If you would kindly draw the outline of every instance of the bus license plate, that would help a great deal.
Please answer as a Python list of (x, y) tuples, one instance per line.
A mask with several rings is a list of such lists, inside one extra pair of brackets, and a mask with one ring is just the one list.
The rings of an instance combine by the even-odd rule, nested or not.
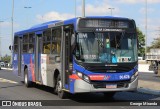
[(117, 84), (107, 84), (106, 87), (108, 89), (113, 89), (117, 88)]

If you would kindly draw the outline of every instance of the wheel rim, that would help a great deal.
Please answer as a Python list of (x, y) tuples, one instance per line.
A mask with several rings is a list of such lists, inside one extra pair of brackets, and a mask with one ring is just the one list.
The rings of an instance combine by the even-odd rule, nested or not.
[(28, 78), (27, 79), (27, 74), (25, 74), (25, 84), (27, 84)]
[(60, 80), (59, 80), (57, 84), (57, 89), (58, 93), (60, 93), (62, 88), (62, 84)]

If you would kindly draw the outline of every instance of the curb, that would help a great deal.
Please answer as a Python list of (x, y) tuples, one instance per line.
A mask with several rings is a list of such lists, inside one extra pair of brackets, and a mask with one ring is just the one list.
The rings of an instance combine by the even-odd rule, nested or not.
[(137, 89), (138, 92), (148, 94), (156, 95), (160, 96), (160, 91), (155, 90), (146, 88), (141, 88), (141, 87)]
[(144, 73), (154, 73), (154, 71), (139, 71), (137, 72)]
[(0, 69), (5, 70), (12, 70), (14, 69), (8, 68), (3, 68), (3, 67)]

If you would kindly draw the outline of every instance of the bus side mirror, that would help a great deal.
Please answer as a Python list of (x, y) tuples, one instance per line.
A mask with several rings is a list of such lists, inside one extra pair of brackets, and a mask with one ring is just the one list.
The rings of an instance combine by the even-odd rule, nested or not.
[(59, 63), (60, 61), (60, 56), (55, 56), (55, 62)]
[(10, 44), (9, 49), (10, 50), (14, 49), (13, 48)]

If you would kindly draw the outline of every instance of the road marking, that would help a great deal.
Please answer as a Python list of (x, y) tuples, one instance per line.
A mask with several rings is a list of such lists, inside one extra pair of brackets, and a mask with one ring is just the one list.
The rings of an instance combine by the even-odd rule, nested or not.
[(0, 82), (5, 83), (10, 83), (17, 84), (19, 83), (11, 80), (9, 80), (2, 78), (0, 78)]

